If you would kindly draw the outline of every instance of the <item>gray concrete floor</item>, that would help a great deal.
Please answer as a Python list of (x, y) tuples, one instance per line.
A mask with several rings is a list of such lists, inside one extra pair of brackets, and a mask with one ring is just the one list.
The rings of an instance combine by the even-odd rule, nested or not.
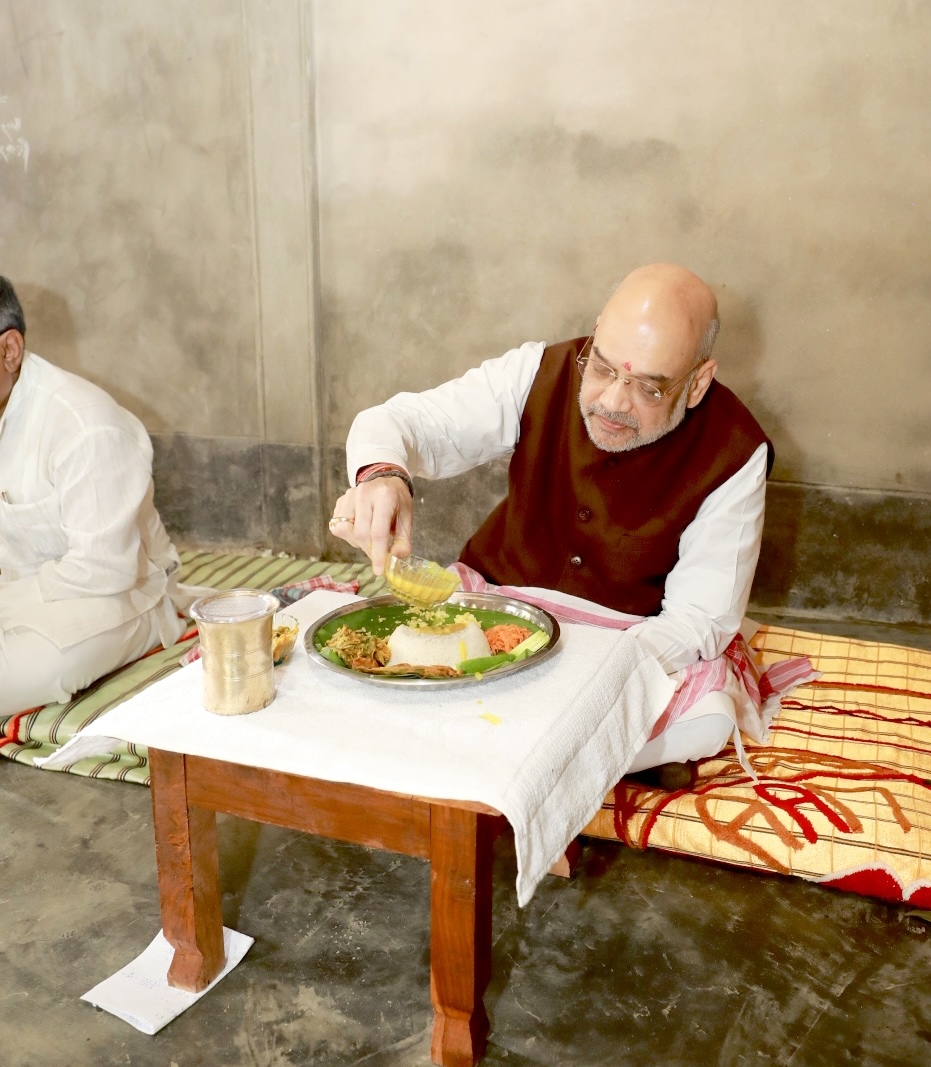
[[(410, 1067), (429, 1063), (428, 868), (424, 862), (228, 818), (220, 818), (225, 923), (257, 938), (245, 960), (214, 990), (153, 1038), (79, 1000), (80, 995), (138, 955), (160, 928), (148, 790), (35, 770), (0, 760), (0, 952), (0, 1063), (7, 1067), (119, 1064), (159, 1067), (318, 1064)], [(604, 842), (588, 842), (573, 880), (547, 878), (525, 910), (515, 906), (513, 849), (506, 837), (496, 845), (493, 978), (485, 1000), (493, 1025), (485, 1061), (489, 1065), (573, 1064), (678, 1067), (776, 1064), (799, 1067), (931, 1065), (931, 930), (927, 921), (900, 908), (788, 879), (762, 876)], [(928, 633), (846, 625), (845, 633), (923, 645)]]

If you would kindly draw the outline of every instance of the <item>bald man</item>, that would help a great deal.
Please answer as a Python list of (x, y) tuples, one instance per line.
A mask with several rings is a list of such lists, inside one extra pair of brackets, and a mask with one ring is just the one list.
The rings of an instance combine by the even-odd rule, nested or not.
[[(356, 417), (346, 445), (351, 488), (336, 502), (331, 531), (369, 554), (375, 573), (383, 572), (387, 551), (402, 557), (410, 553), (413, 522), (412, 477), (445, 478), (510, 454), (508, 494), (466, 543), (459, 558), (495, 584), (539, 587), (594, 602), (621, 613), (645, 618), (631, 631), (669, 673), (720, 655), (740, 628), (760, 550), (766, 480), (772, 461), (772, 447), (756, 420), (732, 392), (714, 380), (717, 363), (710, 357), (719, 326), (715, 294), (695, 273), (675, 264), (655, 264), (635, 270), (620, 283), (596, 321), (592, 336), (556, 344), (527, 343), (447, 384), (420, 394), (402, 394)], [(647, 745), (632, 769), (699, 758), (719, 752), (733, 731), (733, 720), (698, 709)]]

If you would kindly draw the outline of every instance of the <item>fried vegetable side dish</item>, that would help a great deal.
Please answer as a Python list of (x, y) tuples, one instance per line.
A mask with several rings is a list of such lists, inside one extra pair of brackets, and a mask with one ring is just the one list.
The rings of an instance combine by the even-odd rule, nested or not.
[(354, 630), (342, 625), (325, 644), (325, 648), (331, 649), (343, 660), (346, 665), (354, 669), (364, 670), (386, 666), (391, 656), (387, 641), (363, 629)]

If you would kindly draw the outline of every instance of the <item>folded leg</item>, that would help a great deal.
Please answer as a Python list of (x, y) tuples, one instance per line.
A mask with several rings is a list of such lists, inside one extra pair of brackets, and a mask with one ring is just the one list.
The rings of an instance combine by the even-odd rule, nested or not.
[(160, 643), (157, 613), (153, 610), (121, 626), (63, 648), (32, 630), (16, 626), (0, 633), (0, 715), (8, 715), (52, 702), (63, 702), (98, 678), (138, 658)]

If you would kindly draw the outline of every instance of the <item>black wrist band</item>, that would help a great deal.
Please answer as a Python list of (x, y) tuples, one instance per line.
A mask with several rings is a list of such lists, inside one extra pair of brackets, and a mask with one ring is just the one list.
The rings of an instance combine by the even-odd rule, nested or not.
[(396, 477), (401, 479), (407, 487), (413, 499), (414, 491), (412, 479), (405, 471), (397, 469), (391, 469), (389, 470), (376, 470), (357, 479), (357, 485), (374, 479), (388, 477)]

